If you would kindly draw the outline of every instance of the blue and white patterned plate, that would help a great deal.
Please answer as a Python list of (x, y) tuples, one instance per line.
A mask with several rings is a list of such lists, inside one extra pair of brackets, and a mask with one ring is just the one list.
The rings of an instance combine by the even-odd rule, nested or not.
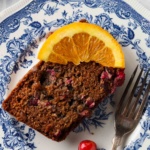
[[(0, 15), (1, 24), (0, 25), (0, 150), (47, 150), (51, 149), (60, 150), (76, 150), (80, 141), (86, 139), (90, 139), (96, 142), (99, 149), (103, 149), (110, 150), (114, 133), (113, 120), (114, 122), (114, 102), (119, 99), (128, 79), (136, 65), (140, 64), (145, 70), (150, 67), (150, 22), (147, 16), (150, 16), (150, 12), (141, 7), (138, 3), (131, 1), (130, 5), (121, 0), (44, 0), (34, 0), (30, 3), (26, 4), (27, 0), (23, 0), (11, 10), (11, 15), (8, 10)], [(37, 57), (37, 53), (49, 32), (54, 30), (66, 24), (83, 19), (83, 18), (91, 22), (99, 25), (110, 32), (122, 46), (125, 54), (126, 62), (126, 81), (123, 87), (118, 89), (117, 90), (114, 97), (107, 98), (97, 107), (92, 117), (83, 121), (63, 142), (57, 143), (47, 138), (25, 125), (17, 121), (10, 115), (3, 111), (1, 104), (15, 86), (16, 84), (31, 67), (38, 62)], [(150, 150), (150, 101), (146, 108), (143, 116), (135, 131), (128, 137), (126, 141), (122, 143), (122, 149), (129, 150), (136, 150), (140, 149), (145, 150)]]

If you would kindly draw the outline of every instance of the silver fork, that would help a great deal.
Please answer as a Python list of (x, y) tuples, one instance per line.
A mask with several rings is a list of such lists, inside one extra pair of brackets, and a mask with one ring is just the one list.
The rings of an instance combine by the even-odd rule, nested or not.
[(138, 69), (138, 66), (137, 66), (134, 71), (128, 83), (117, 107), (115, 115), (115, 129), (116, 131), (115, 136), (113, 140), (113, 143), (112, 150), (116, 150), (117, 148), (121, 143), (121, 141), (124, 135), (129, 133), (134, 130), (138, 123), (142, 115), (144, 107), (150, 91), (150, 83), (148, 80), (148, 86), (147, 84), (146, 88), (141, 104), (139, 104), (139, 100), (141, 97), (143, 90), (144, 86), (145, 88), (146, 81), (149, 73), (149, 69), (147, 72), (140, 88), (135, 99), (134, 94), (137, 88), (138, 84), (143, 72), (143, 68), (140, 72), (137, 78), (129, 96), (127, 100), (126, 98), (129, 90), (130, 89), (135, 76)]

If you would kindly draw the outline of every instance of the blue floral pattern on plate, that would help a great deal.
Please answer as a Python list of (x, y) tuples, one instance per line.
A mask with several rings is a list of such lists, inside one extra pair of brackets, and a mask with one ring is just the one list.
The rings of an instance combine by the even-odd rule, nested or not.
[[(0, 55), (0, 106), (5, 96), (9, 90), (9, 85), (13, 79), (12, 76), (16, 76), (19, 72), (23, 71), (27, 72), (27, 69), (31, 67), (36, 57), (37, 50), (39, 47), (39, 43), (48, 35), (49, 31), (54, 30), (59, 27), (72, 22), (78, 21), (81, 19), (85, 19), (89, 22), (97, 24), (111, 33), (124, 48), (128, 48), (133, 51), (137, 59), (137, 63), (146, 70), (150, 67), (150, 54), (143, 49), (144, 46), (147, 50), (150, 46), (150, 22), (137, 13), (137, 12), (124, 2), (120, 0), (110, 1), (112, 0), (60, 0), (62, 1), (54, 0), (33, 0), (31, 3), (16, 13), (7, 18), (2, 22), (0, 24), (0, 46), (4, 49), (2, 57)], [(0, 150), (8, 149), (23, 150), (31, 150), (38, 149), (34, 141), (37, 133), (32, 129), (17, 121), (11, 116), (10, 116), (0, 108), (0, 125), (3, 132), (2, 141), (0, 145)], [(109, 118), (112, 114), (114, 104), (113, 97), (109, 97), (100, 104), (95, 110), (91, 118), (86, 119), (73, 131), (76, 133), (88, 130), (91, 134), (91, 127), (100, 128), (104, 127)], [(150, 105), (148, 102), (144, 115), (139, 124), (140, 132), (135, 140), (129, 143), (123, 148), (126, 150), (137, 150), (142, 146), (146, 139), (150, 139)], [(144, 40), (142, 40), (138, 37), (137, 30), (144, 36)], [(120, 23), (115, 21), (119, 18)], [(41, 14), (42, 18), (38, 18)], [(149, 150), (150, 146), (146, 148)]]

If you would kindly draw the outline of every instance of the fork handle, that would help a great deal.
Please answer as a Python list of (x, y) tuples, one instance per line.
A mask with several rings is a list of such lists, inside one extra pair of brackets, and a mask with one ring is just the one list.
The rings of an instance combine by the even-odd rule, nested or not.
[(117, 135), (115, 135), (115, 138), (114, 136), (113, 141), (112, 150), (117, 150), (117, 148), (121, 143), (122, 137)]

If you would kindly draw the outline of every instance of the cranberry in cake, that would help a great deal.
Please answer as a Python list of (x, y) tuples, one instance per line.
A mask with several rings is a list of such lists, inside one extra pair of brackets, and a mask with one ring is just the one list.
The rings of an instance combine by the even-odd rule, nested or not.
[(65, 139), (68, 134), (86, 117), (90, 116), (94, 108), (105, 98), (114, 92), (117, 86), (119, 86), (123, 84), (125, 76), (124, 73), (124, 69), (121, 69), (106, 67), (92, 61), (87, 63), (83, 62), (79, 65), (75, 65), (70, 62), (65, 65), (54, 63), (41, 61), (31, 69), (22, 79), (8, 97), (2, 104), (3, 108), (12, 115), (18, 120), (28, 125), (41, 133), (46, 136), (56, 141), (60, 141)]
[(114, 92), (117, 86), (119, 86), (123, 84), (125, 77), (124, 73), (125, 63), (124, 56), (121, 47), (111, 34), (97, 25), (84, 22), (73, 22), (58, 29), (50, 35), (42, 46), (38, 54), (38, 59), (42, 60), (30, 70), (22, 79), (8, 97), (2, 104), (3, 108), (18, 120), (28, 125), (41, 133), (47, 137), (56, 141), (63, 141), (67, 136), (85, 117), (89, 117), (96, 106), (105, 98)]

